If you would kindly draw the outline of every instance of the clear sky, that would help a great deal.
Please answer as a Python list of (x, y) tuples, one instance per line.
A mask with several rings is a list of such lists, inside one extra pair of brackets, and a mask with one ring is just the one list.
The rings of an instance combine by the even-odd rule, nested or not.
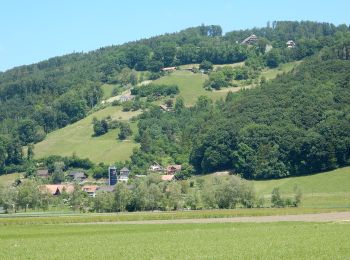
[(350, 25), (350, 0), (248, 0), (216, 0), (212, 1), (198, 0), (175, 0), (171, 1), (149, 0), (119, 0), (0, 0), (0, 71), (24, 64), (31, 64), (55, 56), (76, 52), (93, 50), (104, 46), (120, 44), (125, 42), (176, 31), (201, 24), (217, 24), (222, 26), (224, 32), (236, 29), (242, 29), (265, 26), (267, 21), (282, 20), (308, 20), (326, 22), (331, 22), (337, 25), (344, 23)]

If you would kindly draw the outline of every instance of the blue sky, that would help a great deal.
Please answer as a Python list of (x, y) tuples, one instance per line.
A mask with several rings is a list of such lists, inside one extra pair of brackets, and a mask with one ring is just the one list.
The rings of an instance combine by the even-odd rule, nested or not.
[(54, 56), (66, 54), (76, 51), (87, 51), (114, 44), (118, 44), (147, 37), (175, 31), (202, 24), (220, 24), (225, 32), (237, 29), (266, 26), (267, 21), (282, 20), (306, 20), (331, 22), (337, 25), (343, 23), (350, 24), (350, 0), (289, 0), (267, 0), (263, 1), (253, 0), (217, 0), (213, 1), (197, 0), (181, 0), (173, 1), (147, 0), (143, 1), (131, 0), (126, 1), (108, 0), (1, 0), (0, 5), (0, 71), (21, 65), (34, 63)]

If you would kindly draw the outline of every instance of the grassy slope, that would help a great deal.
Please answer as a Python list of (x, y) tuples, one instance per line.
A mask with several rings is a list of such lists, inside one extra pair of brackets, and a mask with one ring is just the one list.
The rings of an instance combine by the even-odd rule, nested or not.
[(179, 224), (157, 225), (28, 225), (0, 226), (1, 259), (56, 259), (61, 258), (76, 259), (217, 259), (350, 259), (350, 244), (348, 240), (350, 229), (350, 223), (274, 223), (234, 224)]
[(20, 178), (24, 175), (20, 173), (14, 173), (12, 174), (8, 174), (0, 175), (0, 185), (7, 186), (13, 184), (14, 182), (17, 178)]
[(204, 82), (209, 76), (199, 73), (195, 74), (191, 72), (187, 71), (175, 71), (169, 75), (161, 78), (155, 81), (155, 83), (164, 84), (177, 84), (180, 90), (180, 94), (184, 99), (186, 105), (194, 105), (198, 97), (202, 95), (207, 96), (215, 100), (220, 98), (226, 96), (226, 93), (217, 92), (213, 92), (207, 91), (202, 87)]
[[(50, 155), (60, 155), (64, 156), (71, 155), (75, 152), (80, 157), (87, 157), (96, 162), (112, 163), (118, 160), (125, 160), (129, 159), (133, 148), (138, 145), (132, 141), (125, 141), (121, 142), (115, 139), (119, 130), (113, 130), (101, 137), (92, 137), (93, 132), (91, 122), (93, 117), (101, 118), (110, 115), (117, 119), (121, 116), (124, 121), (137, 113), (128, 113), (122, 112), (120, 107), (109, 107), (94, 113), (86, 118), (64, 128), (53, 132), (49, 134), (44, 141), (39, 143), (35, 147), (36, 158), (39, 158)], [(228, 91), (236, 91), (240, 88), (231, 88), (220, 91), (205, 91), (202, 86), (208, 76), (200, 73), (196, 74), (188, 71), (175, 71), (169, 75), (155, 81), (156, 83), (169, 84), (177, 84), (180, 89), (180, 94), (185, 100), (186, 105), (193, 105), (199, 96), (204, 95), (215, 100), (225, 97)], [(285, 72), (291, 70), (296, 63), (283, 64), (280, 68), (264, 71), (263, 74), (268, 79), (276, 77), (278, 73)], [(106, 84), (102, 86), (105, 98), (110, 96), (114, 85)], [(132, 125), (134, 132), (136, 131), (136, 123)], [(239, 63), (230, 66), (240, 66), (243, 64)]]
[(113, 89), (118, 86), (110, 84), (104, 84), (101, 86), (103, 93), (103, 99), (107, 99), (111, 97), (112, 95)]
[(280, 65), (278, 68), (271, 69), (267, 69), (263, 71), (261, 76), (263, 76), (268, 80), (270, 80), (276, 78), (278, 74), (290, 72), (295, 66), (299, 65), (302, 61), (293, 61), (295, 62), (291, 62)]
[[(123, 120), (127, 120), (139, 113), (137, 112), (122, 112), (120, 107), (108, 107), (99, 111), (98, 111), (79, 121), (71, 125), (48, 134), (45, 140), (35, 145), (35, 152), (36, 158), (39, 158), (50, 155), (57, 155), (68, 156), (75, 153), (80, 157), (85, 158), (87, 157), (95, 162), (99, 162), (112, 163), (119, 160), (125, 160), (129, 159), (133, 148), (137, 146), (135, 142), (130, 140), (120, 141), (116, 139), (119, 130), (112, 130), (100, 137), (92, 137), (93, 132), (92, 121), (93, 117), (100, 119), (109, 115), (114, 119)], [(135, 124), (132, 126), (133, 130), (137, 130)]]
[(344, 167), (346, 168), (337, 169), (333, 171), (306, 176), (264, 181), (253, 181), (253, 182), (258, 194), (266, 196), (270, 195), (274, 187), (279, 187), (283, 195), (284, 194), (292, 194), (294, 186), (297, 185), (302, 190), (303, 196), (303, 206), (314, 207), (350, 207), (350, 167)]
[[(299, 177), (293, 177), (274, 180), (252, 181), (258, 196), (264, 197), (266, 205), (269, 205), (270, 196), (273, 188), (277, 187), (281, 190), (282, 196), (294, 196), (294, 188), (296, 184), (301, 190), (303, 195), (302, 202), (302, 207), (315, 208), (328, 208), (345, 207), (350, 208), (350, 166), (332, 171)], [(193, 178), (199, 178), (208, 179), (211, 175), (211, 174)]]

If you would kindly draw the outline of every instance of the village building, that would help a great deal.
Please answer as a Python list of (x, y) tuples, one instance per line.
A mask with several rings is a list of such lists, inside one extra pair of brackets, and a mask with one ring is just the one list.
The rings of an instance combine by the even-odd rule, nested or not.
[(294, 48), (296, 45), (296, 43), (292, 40), (290, 40), (286, 42), (287, 48)]
[(87, 178), (87, 175), (83, 172), (70, 172), (68, 175), (69, 178), (73, 181), (77, 182), (81, 182)]
[(180, 172), (182, 167), (180, 166), (182, 165), (169, 165), (168, 167), (167, 165), (166, 173), (169, 175), (173, 175), (177, 173), (178, 172)]
[(120, 95), (119, 101), (121, 102), (125, 102), (130, 101), (134, 99), (134, 96), (130, 95), (122, 95), (121, 97)]
[(97, 190), (99, 190), (99, 186), (93, 185), (86, 185), (82, 187), (82, 190), (88, 194), (88, 196), (93, 197), (97, 196), (96, 195)]
[(150, 171), (155, 172), (162, 172), (164, 169), (161, 165), (156, 162), (154, 162), (149, 168)]
[(54, 185), (54, 184), (52, 185), (44, 185), (42, 186), (42, 190), (44, 190), (48, 192), (53, 195), (57, 196), (62, 194), (64, 192), (68, 193), (72, 193), (74, 190), (74, 186), (69, 184), (60, 184)]
[(97, 192), (113, 192), (115, 190), (115, 186), (100, 186), (97, 190)]
[(242, 41), (241, 44), (248, 45), (250, 45), (256, 43), (258, 41), (258, 37), (255, 35), (253, 34), (251, 35)]
[(48, 179), (50, 175), (49, 176), (49, 172), (48, 169), (38, 169), (37, 172), (36, 176), (44, 179)]
[(127, 182), (129, 178), (130, 170), (127, 168), (125, 167), (121, 169), (120, 172), (118, 180), (121, 181)]
[(176, 69), (176, 67), (165, 67), (161, 69), (162, 71), (167, 72), (175, 71)]
[(159, 105), (159, 106), (162, 110), (166, 112), (170, 112), (174, 110), (172, 108), (165, 105)]
[(162, 175), (161, 177), (162, 181), (171, 181), (175, 179), (175, 175)]
[(108, 169), (108, 185), (111, 186), (116, 185), (118, 180), (117, 177), (117, 170), (115, 166), (110, 166)]

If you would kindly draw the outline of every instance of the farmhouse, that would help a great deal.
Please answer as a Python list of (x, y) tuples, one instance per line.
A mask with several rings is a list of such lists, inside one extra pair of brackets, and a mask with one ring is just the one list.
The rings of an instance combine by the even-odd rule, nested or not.
[(124, 95), (120, 96), (119, 101), (121, 102), (125, 102), (133, 100), (134, 96), (133, 96), (129, 94), (130, 95)]
[(37, 177), (38, 177), (46, 179), (49, 178), (49, 174), (48, 169), (38, 169), (37, 171), (37, 175), (36, 173)]
[(163, 111), (168, 112), (172, 111), (171, 110), (171, 108), (170, 108), (165, 105), (161, 105), (159, 106)]
[(258, 37), (255, 35), (253, 34), (251, 35), (242, 41), (241, 44), (249, 45), (252, 44), (256, 43), (258, 41)]
[(167, 166), (166, 174), (167, 173), (169, 175), (173, 175), (177, 173), (178, 172), (180, 172), (182, 167), (180, 166), (182, 165), (171, 165)]
[(86, 175), (84, 172), (70, 172), (68, 175), (69, 178), (74, 181), (79, 182), (80, 182), (86, 179), (87, 176)]
[(98, 192), (113, 192), (115, 190), (115, 186), (100, 186), (97, 191)]
[(286, 42), (287, 48), (294, 48), (296, 45), (296, 43), (292, 40), (290, 40)]
[(175, 71), (176, 69), (176, 67), (165, 67), (161, 69), (162, 71), (167, 72)]
[(88, 196), (93, 197), (97, 196), (96, 195), (96, 192), (99, 188), (99, 186), (93, 185), (86, 185), (82, 187), (82, 190), (88, 194)]
[(60, 195), (64, 192), (71, 193), (74, 191), (74, 186), (69, 184), (65, 185), (60, 184), (58, 185), (46, 185), (42, 186), (42, 189), (47, 191), (48, 192), (53, 195)]
[(155, 162), (150, 166), (149, 170), (153, 172), (162, 172), (164, 170), (162, 166), (156, 162)]
[(117, 180), (127, 182), (129, 178), (130, 170), (127, 168), (125, 167), (121, 169), (120, 172), (119, 179)]

